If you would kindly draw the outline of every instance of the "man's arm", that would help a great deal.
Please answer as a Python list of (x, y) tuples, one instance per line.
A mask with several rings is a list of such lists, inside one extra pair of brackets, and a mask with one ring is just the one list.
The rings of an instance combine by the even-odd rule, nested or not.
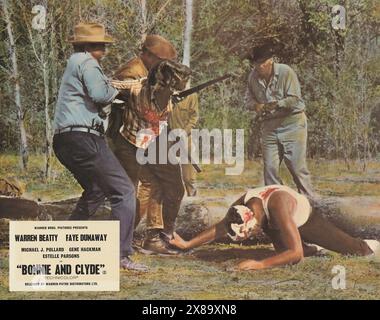
[(281, 239), (286, 249), (281, 253), (269, 258), (260, 261), (250, 260), (243, 261), (239, 265), (239, 269), (247, 270), (258, 269), (264, 269), (282, 265), (297, 263), (303, 259), (303, 251), (301, 238), (297, 226), (292, 218), (292, 214), (295, 207), (295, 199), (287, 193), (282, 191), (278, 191), (271, 196), (268, 205), (268, 209), (270, 213), (271, 224), (274, 224), (281, 236)]
[(294, 70), (289, 67), (286, 77), (285, 84), (283, 89), (285, 98), (277, 101), (277, 105), (279, 109), (284, 108), (292, 110), (304, 110), (304, 103), (301, 96), (301, 90), (297, 75)]
[(248, 78), (248, 82), (246, 91), (245, 96), (245, 104), (248, 110), (256, 112), (258, 114), (260, 114), (262, 112), (264, 105), (264, 104), (259, 103), (256, 99), (255, 95), (252, 88), (252, 74), (251, 72)]
[(83, 80), (89, 96), (94, 103), (105, 106), (111, 103), (119, 93), (118, 90), (113, 87), (112, 86), (98, 64), (95, 61), (91, 60), (86, 62), (83, 68), (82, 75), (83, 73)]

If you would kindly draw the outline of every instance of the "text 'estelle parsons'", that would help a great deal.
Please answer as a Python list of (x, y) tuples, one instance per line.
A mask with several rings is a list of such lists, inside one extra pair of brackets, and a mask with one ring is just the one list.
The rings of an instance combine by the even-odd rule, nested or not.
[[(28, 234), (16, 234), (14, 239), (18, 242), (39, 241), (58, 241), (58, 235), (56, 234), (42, 234), (38, 235)], [(65, 236), (65, 240), (68, 241), (107, 241), (107, 234), (66, 234)]]

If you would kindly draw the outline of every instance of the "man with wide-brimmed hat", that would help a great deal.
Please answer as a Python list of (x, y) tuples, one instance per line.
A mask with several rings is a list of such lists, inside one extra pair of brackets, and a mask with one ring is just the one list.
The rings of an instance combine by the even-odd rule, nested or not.
[[(171, 254), (176, 253), (168, 248), (162, 237), (165, 234), (172, 234), (175, 222), (184, 193), (184, 188), (181, 175), (181, 168), (179, 164), (150, 164), (140, 165), (136, 159), (136, 153), (139, 148), (144, 148), (137, 137), (138, 132), (146, 125), (146, 120), (137, 110), (141, 110), (142, 106), (135, 105), (143, 100), (140, 92), (138, 98), (127, 101), (125, 110), (121, 111), (116, 108), (112, 110), (110, 127), (108, 132), (113, 150), (136, 187), (137, 193), (137, 205), (136, 226), (142, 217), (146, 215), (146, 234), (143, 244), (144, 249), (154, 253), (163, 254)], [(142, 79), (148, 76), (158, 64), (168, 61), (173, 62), (177, 57), (176, 49), (168, 40), (158, 35), (147, 35), (141, 47), (139, 56), (130, 60), (116, 71), (114, 77), (119, 80), (136, 79)], [(165, 122), (172, 107), (170, 100), (164, 118), (160, 118), (160, 122)], [(163, 152), (167, 152), (168, 146), (161, 146)], [(174, 67), (182, 68), (181, 64), (173, 63)], [(157, 144), (157, 152), (161, 147)], [(158, 143), (156, 138), (153, 143)]]
[(106, 34), (104, 26), (99, 24), (91, 23), (79, 23), (74, 30), (74, 36), (69, 40), (73, 45), (75, 51), (69, 59), (62, 79), (55, 113), (54, 124), (55, 133), (53, 141), (53, 148), (58, 159), (74, 176), (84, 190), (69, 220), (88, 220), (107, 197), (111, 203), (111, 218), (120, 221), (120, 267), (124, 269), (146, 271), (146, 266), (133, 262), (129, 257), (133, 252), (131, 244), (132, 243), (135, 214), (135, 191), (132, 183), (117, 159), (107, 145), (104, 134), (106, 118), (98, 114), (100, 110), (111, 103), (117, 97), (121, 98), (119, 91), (112, 87), (102, 70), (99, 62), (105, 55), (105, 45), (114, 42), (112, 38)]
[(260, 116), (262, 127), (262, 148), (264, 163), (264, 181), (266, 185), (283, 184), (279, 174), (279, 168), (283, 159), (290, 172), (297, 187), (298, 191), (311, 197), (315, 196), (311, 184), (310, 174), (307, 168), (306, 159), (307, 133), (307, 119), (305, 113), (305, 104), (301, 96), (301, 88), (296, 74), (292, 68), (287, 65), (274, 62), (274, 47), (270, 44), (266, 44), (254, 48), (248, 57), (254, 69), (249, 73), (246, 95), (246, 103), (248, 108), (254, 111)]

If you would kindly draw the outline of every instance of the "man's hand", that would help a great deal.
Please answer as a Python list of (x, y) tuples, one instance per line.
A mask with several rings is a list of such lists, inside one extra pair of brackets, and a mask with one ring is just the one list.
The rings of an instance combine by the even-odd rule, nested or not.
[(270, 113), (278, 108), (278, 103), (279, 102), (276, 101), (272, 102), (264, 104), (264, 105), (263, 109), (264, 113)]
[(261, 114), (263, 112), (264, 108), (264, 104), (255, 104), (254, 107), (257, 114)]
[(188, 241), (186, 241), (182, 238), (175, 232), (173, 232), (173, 237), (169, 242), (170, 244), (175, 246), (179, 248), (180, 249), (184, 250), (188, 249)]
[(240, 262), (237, 267), (238, 270), (257, 270), (264, 269), (264, 266), (262, 262), (254, 260), (245, 260), (241, 262)]

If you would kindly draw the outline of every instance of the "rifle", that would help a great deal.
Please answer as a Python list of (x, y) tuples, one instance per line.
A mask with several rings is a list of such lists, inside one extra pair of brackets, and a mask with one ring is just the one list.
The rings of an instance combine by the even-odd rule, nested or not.
[(193, 167), (196, 171), (197, 173), (201, 173), (202, 171), (202, 170), (199, 166), (198, 164), (194, 163), (193, 164), (193, 160), (190, 154), (188, 154), (188, 160), (189, 162)]
[(177, 103), (181, 101), (186, 97), (192, 94), (200, 91), (212, 85), (225, 80), (233, 76), (229, 73), (222, 76), (208, 81), (196, 86), (186, 90), (173, 94), (171, 98), (173, 103)]

